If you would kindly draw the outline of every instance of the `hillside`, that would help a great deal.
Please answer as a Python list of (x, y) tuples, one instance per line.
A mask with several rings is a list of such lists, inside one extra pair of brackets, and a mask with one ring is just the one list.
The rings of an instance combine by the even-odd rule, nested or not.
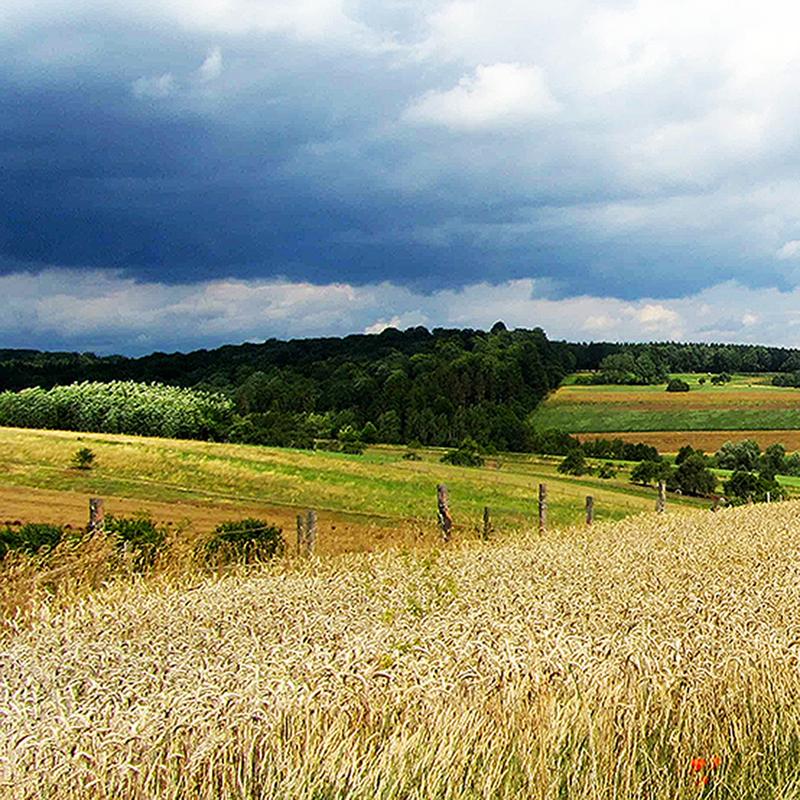
[(656, 800), (704, 796), (759, 800), (794, 798), (800, 784), (797, 621), (800, 613), (800, 505), (793, 502), (764, 507), (640, 516), (622, 522), (491, 544), (423, 553), (397, 552), (297, 563), (206, 581), (119, 583), (56, 615), (43, 608), (28, 628), (8, 628), (2, 636), (0, 776), (9, 797), (60, 800), (124, 797), (132, 800), (344, 797), (354, 798), (649, 798)]
[[(362, 456), (286, 449), (125, 436), (0, 428), (0, 447), (6, 455), (0, 470), (0, 519), (85, 525), (88, 496), (103, 496), (111, 513), (149, 510), (160, 522), (187, 523), (193, 537), (207, 533), (222, 520), (252, 515), (278, 522), (291, 538), (297, 512), (312, 507), (320, 513), (319, 551), (326, 553), (379, 548), (389, 544), (411, 544), (420, 535), (436, 540), (435, 486), (444, 481), (449, 487), (457, 537), (475, 538), (481, 523), (484, 506), (490, 506), (496, 525), (505, 534), (529, 525), (534, 516), (536, 485), (543, 481), (549, 485), (550, 522), (561, 527), (583, 519), (585, 495), (594, 495), (598, 520), (614, 519), (654, 508), (654, 489), (630, 485), (625, 468), (611, 481), (589, 476), (574, 479), (556, 472), (559, 459), (506, 455), (489, 459), (483, 468), (453, 467), (440, 462), (441, 449), (420, 450), (419, 461), (405, 460), (406, 448), (372, 447)], [(71, 468), (72, 456), (79, 447), (89, 447), (95, 455), (95, 466), (88, 472)], [(708, 506), (706, 501), (675, 497), (671, 503)]]

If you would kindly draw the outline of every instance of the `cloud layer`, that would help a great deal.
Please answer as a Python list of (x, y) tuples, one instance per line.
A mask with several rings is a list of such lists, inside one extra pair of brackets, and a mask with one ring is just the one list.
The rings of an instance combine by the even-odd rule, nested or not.
[(0, 294), (19, 300), (14, 306), (4, 305), (0, 312), (0, 334), (8, 344), (55, 342), (69, 349), (136, 354), (154, 350), (187, 349), (240, 341), (260, 341), (266, 338), (341, 335), (353, 332), (377, 333), (387, 327), (433, 326), (488, 328), (500, 318), (510, 327), (544, 327), (550, 337), (577, 340), (673, 340), (746, 342), (795, 345), (800, 327), (800, 289), (783, 294), (773, 289), (750, 290), (734, 282), (723, 283), (688, 297), (669, 301), (645, 298), (632, 302), (604, 296), (553, 297), (534, 279), (519, 279), (496, 285), (481, 283), (427, 294), (388, 282), (358, 286), (343, 283), (315, 284), (276, 280), (223, 279), (178, 286), (157, 282), (146, 282), (108, 271), (69, 271), (49, 269), (36, 272), (19, 272), (0, 277)]
[[(737, 287), (737, 311), (719, 315), (719, 336), (786, 336), (790, 328), (765, 328), (769, 301), (779, 310), (800, 284), (800, 151), (797, 139), (800, 87), (800, 6), (777, 0), (673, 0), (575, 0), (557, 5), (539, 0), (421, 0), (417, 3), (331, 0), (144, 0), (133, 5), (116, 0), (6, 0), (0, 6), (0, 173), (0, 271), (22, 292), (18, 264), (52, 264), (66, 270), (133, 285), (130, 330), (163, 341), (158, 319), (163, 297), (200, 293), (214, 310), (218, 292), (284, 287), (285, 305), (266, 304), (274, 330), (291, 331), (280, 315), (293, 304), (302, 310), (305, 287), (344, 286), (360, 298), (381, 296), (372, 313), (347, 317), (359, 329), (415, 314), (445, 325), (457, 311), (428, 312), (476, 287), (536, 286), (539, 303), (565, 304), (574, 336), (704, 335), (682, 303), (715, 302), (721, 287)], [(227, 320), (230, 336), (251, 335)]]

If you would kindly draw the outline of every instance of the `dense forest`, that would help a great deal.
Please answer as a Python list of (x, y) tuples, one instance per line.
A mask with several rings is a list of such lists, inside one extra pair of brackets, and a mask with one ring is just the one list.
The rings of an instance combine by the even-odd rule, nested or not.
[[(120, 382), (164, 385), (210, 393), (229, 402), (229, 411), (190, 424), (205, 431), (205, 437), (253, 443), (307, 447), (319, 441), (410, 443), (455, 446), (469, 436), (485, 449), (528, 451), (541, 447), (541, 432), (531, 430), (527, 421), (533, 408), (573, 370), (590, 371), (584, 379), (593, 383), (659, 383), (675, 372), (778, 372), (775, 383), (800, 384), (800, 350), (746, 345), (657, 343), (633, 344), (551, 342), (540, 328), (509, 330), (499, 322), (490, 331), (413, 328), (403, 331), (390, 328), (379, 334), (242, 344), (185, 353), (156, 353), (138, 358), (77, 353), (49, 353), (30, 350), (0, 350), (0, 389), (10, 392), (39, 386), (35, 405), (49, 419), (72, 415), (61, 394), (47, 394), (43, 391), (63, 385)], [(7, 394), (1, 407), (0, 424), (14, 424), (35, 397), (22, 404)], [(83, 398), (89, 390), (72, 390)]]
[(469, 435), (485, 448), (527, 450), (526, 418), (539, 402), (573, 370), (575, 361), (568, 345), (550, 342), (541, 329), (509, 331), (500, 323), (488, 331), (413, 328), (403, 332), (391, 328), (381, 334), (249, 344), (183, 354), (155, 354), (137, 359), (76, 354), (0, 351), (0, 380), (4, 389), (14, 390), (35, 385), (45, 388), (73, 382), (133, 381), (141, 383), (156, 382), (216, 392), (232, 399), (236, 413), (229, 429), (216, 431), (216, 436), (234, 441), (306, 447), (318, 439), (357, 439), (366, 442), (419, 442), (424, 445), (456, 445)]

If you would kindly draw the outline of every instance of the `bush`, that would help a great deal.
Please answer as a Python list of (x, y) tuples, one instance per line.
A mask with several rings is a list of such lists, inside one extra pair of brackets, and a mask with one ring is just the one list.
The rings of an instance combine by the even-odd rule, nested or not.
[(77, 450), (74, 454), (72, 460), (72, 465), (74, 468), (86, 470), (91, 469), (95, 459), (95, 455), (91, 449), (86, 447), (84, 447)]
[(630, 482), (642, 485), (649, 485), (652, 483), (663, 480), (669, 480), (673, 472), (672, 468), (667, 463), (663, 461), (643, 460), (632, 469)]
[(730, 382), (732, 379), (730, 374), (724, 372), (712, 376), (711, 381), (712, 385), (719, 385)]
[(131, 554), (134, 571), (144, 572), (153, 565), (158, 554), (163, 548), (166, 542), (166, 529), (157, 527), (148, 514), (142, 513), (129, 518), (110, 515), (105, 518), (105, 533), (112, 538), (118, 551)]
[(613, 464), (609, 462), (604, 462), (600, 467), (598, 471), (598, 478), (606, 480), (615, 478), (617, 474), (617, 470)]
[(765, 476), (737, 469), (723, 485), (726, 497), (730, 503), (737, 505), (749, 502), (765, 502), (768, 491), (772, 500), (783, 499), (786, 495), (786, 491), (781, 485)]
[(704, 456), (703, 450), (695, 450), (692, 446), (687, 444), (681, 447), (676, 456), (674, 464), (679, 465), (685, 461), (689, 457), (696, 454)]
[(692, 496), (710, 496), (714, 491), (717, 484), (717, 478), (708, 467), (705, 457), (698, 453), (694, 453), (686, 458), (674, 472), (670, 480), (671, 488), (677, 488), (684, 494)]
[(667, 392), (690, 392), (690, 387), (688, 383), (680, 379), (671, 379), (668, 383), (666, 389)]
[(412, 450), (407, 451), (409, 452), (404, 453), (403, 458), (404, 460), (413, 461), (420, 461), (422, 460), (418, 453)]
[(206, 560), (216, 560), (222, 562), (232, 562), (249, 563), (266, 560), (278, 555), (282, 555), (285, 549), (285, 544), (282, 533), (282, 529), (258, 518), (247, 518), (245, 519), (225, 522), (217, 526), (212, 537), (205, 545)]
[(567, 474), (578, 476), (585, 474), (590, 471), (584, 455), (580, 449), (572, 449), (558, 466), (558, 473)]
[(359, 433), (350, 425), (345, 425), (340, 430), (338, 436), (340, 444), (340, 451), (344, 453), (360, 455), (364, 450), (364, 444)]
[(470, 438), (466, 438), (461, 443), (457, 450), (450, 451), (440, 458), (441, 462), (457, 466), (476, 467), (483, 466), (484, 460), (480, 452), (477, 442)]
[(715, 459), (718, 467), (724, 469), (754, 472), (760, 468), (761, 452), (760, 447), (756, 441), (751, 439), (747, 439), (737, 442), (727, 442), (716, 452)]
[(63, 529), (55, 525), (44, 523), (27, 523), (17, 528), (7, 526), (0, 531), (0, 560), (10, 551), (18, 551), (33, 555), (46, 548), (50, 549), (59, 544), (63, 535)]

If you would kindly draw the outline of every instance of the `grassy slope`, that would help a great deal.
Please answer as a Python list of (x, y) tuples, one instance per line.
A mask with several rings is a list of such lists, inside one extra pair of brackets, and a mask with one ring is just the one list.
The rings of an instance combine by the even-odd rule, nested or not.
[[(83, 506), (88, 495), (130, 499), (146, 506), (159, 503), (155, 516), (163, 516), (165, 508), (173, 508), (172, 519), (194, 518), (199, 510), (222, 509), (228, 518), (243, 507), (251, 513), (277, 513), (288, 526), (296, 509), (314, 507), (331, 520), (357, 525), (393, 527), (410, 520), (432, 523), (435, 516), (435, 485), (443, 481), (449, 488), (454, 518), (461, 529), (472, 530), (479, 524), (484, 506), (491, 506), (497, 525), (530, 525), (534, 515), (536, 483), (548, 482), (551, 521), (558, 526), (582, 519), (584, 496), (594, 495), (598, 519), (613, 519), (653, 508), (653, 490), (630, 486), (624, 473), (611, 482), (592, 478), (573, 479), (558, 475), (555, 468), (558, 460), (512, 456), (490, 459), (482, 470), (453, 467), (439, 463), (440, 451), (425, 451), (422, 462), (403, 461), (403, 448), (375, 447), (362, 456), (237, 445), (230, 445), (109, 435), (0, 428), (0, 446), (5, 456), (0, 464), (0, 519), (20, 518), (19, 505), (26, 496), (25, 488), (49, 492), (49, 504), (57, 503), (59, 494)], [(78, 446), (89, 446), (96, 454), (97, 466), (89, 472), (69, 468), (70, 458)], [(676, 498), (675, 502), (688, 503), (693, 501)]]
[(532, 416), (539, 427), (552, 427), (574, 432), (687, 431), (800, 429), (800, 389), (774, 387), (764, 382), (770, 376), (752, 376), (736, 375), (730, 384), (716, 387), (708, 383), (702, 386), (698, 383), (699, 375), (678, 375), (690, 383), (692, 390), (688, 393), (666, 393), (664, 385), (642, 387), (566, 385), (553, 394)]
[[(13, 797), (58, 800), (140, 800), (346, 797), (359, 800), (612, 798), (782, 800), (800, 797), (800, 681), (797, 621), (800, 617), (800, 516), (797, 502), (765, 507), (639, 517), (611, 525), (534, 535), (515, 543), (480, 545), (424, 553), (384, 553), (278, 566), (253, 574), (167, 584), (121, 581), (56, 615), (46, 608), (26, 626), (6, 630), (0, 674), (0, 777)], [(692, 770), (696, 757), (718, 766)]]

